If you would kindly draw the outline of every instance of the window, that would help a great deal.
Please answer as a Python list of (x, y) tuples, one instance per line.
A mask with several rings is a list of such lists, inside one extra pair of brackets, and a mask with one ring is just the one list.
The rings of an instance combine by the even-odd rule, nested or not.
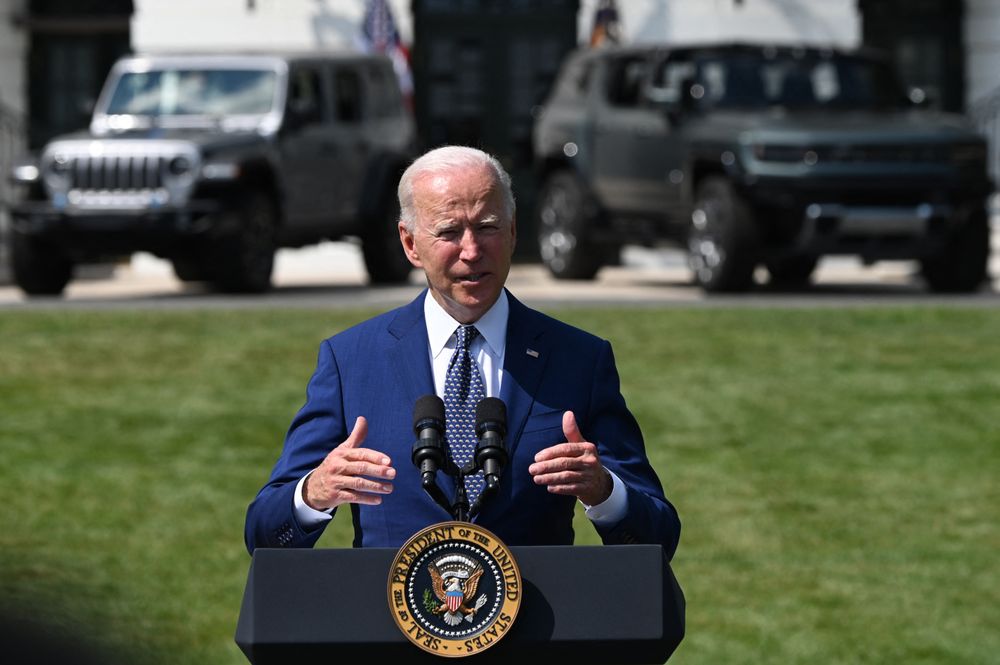
[(685, 59), (675, 58), (661, 62), (657, 68), (647, 92), (647, 97), (653, 104), (674, 104), (680, 101), (686, 87), (689, 91), (695, 80), (696, 69), (694, 63)]
[(155, 115), (206, 115), (261, 114), (269, 112), (273, 106), (275, 91), (275, 74), (271, 71), (234, 69), (230, 70), (208, 69), (165, 69), (146, 72), (131, 72), (123, 74), (118, 81), (106, 112), (110, 114)]
[(568, 65), (565, 73), (559, 80), (559, 87), (556, 94), (561, 97), (572, 98), (585, 97), (593, 67), (593, 59), (578, 59)]
[(295, 69), (290, 73), (288, 103), (288, 108), (300, 123), (304, 124), (322, 121), (324, 115), (323, 108), (322, 88), (318, 72), (308, 68), (300, 67)]
[(335, 109), (337, 121), (348, 123), (358, 123), (362, 118), (362, 90), (360, 78), (357, 71), (343, 68), (338, 68), (335, 73)]
[(634, 107), (639, 105), (640, 95), (648, 67), (646, 60), (641, 57), (631, 56), (633, 57), (621, 58), (611, 63), (610, 76), (608, 83), (608, 100), (612, 105), (624, 107)]

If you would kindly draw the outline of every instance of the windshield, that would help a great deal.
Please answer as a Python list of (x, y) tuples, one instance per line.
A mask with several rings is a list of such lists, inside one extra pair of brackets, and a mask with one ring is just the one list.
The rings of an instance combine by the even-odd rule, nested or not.
[(684, 80), (693, 85), (691, 92), (699, 108), (738, 109), (777, 107), (796, 109), (827, 109), (886, 110), (905, 106), (905, 101), (891, 68), (879, 61), (858, 57), (813, 55), (797, 57), (789, 53), (767, 58), (765, 54), (745, 54), (710, 56), (692, 61), (671, 63), (666, 69), (674, 69), (671, 76), (677, 84), (685, 85)]
[(274, 71), (238, 69), (171, 69), (157, 71), (124, 73), (119, 79), (105, 113), (112, 115), (178, 116), (183, 115), (259, 115), (268, 113), (274, 105), (276, 75)]

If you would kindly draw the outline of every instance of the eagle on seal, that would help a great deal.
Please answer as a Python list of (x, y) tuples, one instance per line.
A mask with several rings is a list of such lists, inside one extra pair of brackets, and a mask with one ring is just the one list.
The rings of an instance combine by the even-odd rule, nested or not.
[(479, 563), (462, 556), (445, 556), (431, 563), (428, 568), (431, 577), (433, 590), (441, 604), (431, 612), (436, 615), (442, 615), (443, 620), (449, 625), (454, 626), (460, 624), (463, 618), (471, 623), (476, 613), (486, 602), (486, 596), (482, 594), (470, 608), (472, 601), (475, 596), (479, 581), (484, 571)]

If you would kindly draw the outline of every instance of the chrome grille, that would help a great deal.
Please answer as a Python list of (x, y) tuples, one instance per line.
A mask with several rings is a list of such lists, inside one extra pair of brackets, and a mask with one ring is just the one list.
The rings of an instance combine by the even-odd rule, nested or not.
[(949, 157), (949, 146), (933, 145), (851, 145), (849, 146), (822, 146), (815, 148), (820, 160), (835, 162), (928, 163), (937, 163), (946, 162)]
[(156, 189), (164, 187), (164, 174), (168, 160), (163, 156), (123, 155), (103, 155), (101, 156), (82, 156), (70, 158), (67, 168), (67, 173), (70, 177), (70, 188), (85, 190), (133, 190)]
[(196, 147), (181, 141), (80, 141), (69, 140), (52, 142), (42, 158), (43, 179), (49, 195), (57, 207), (67, 206), (92, 209), (139, 209), (153, 207), (184, 205), (195, 186), (200, 168), (200, 158)]

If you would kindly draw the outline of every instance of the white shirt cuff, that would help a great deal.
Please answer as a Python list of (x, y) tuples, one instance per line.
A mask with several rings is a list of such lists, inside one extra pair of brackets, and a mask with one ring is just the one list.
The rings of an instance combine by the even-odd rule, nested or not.
[(332, 519), (332, 508), (327, 511), (320, 511), (312, 508), (305, 503), (303, 496), (304, 483), (311, 473), (299, 480), (294, 493), (294, 514), (301, 527), (305, 529), (309, 529)]
[(613, 481), (613, 488), (609, 497), (602, 503), (592, 506), (588, 506), (581, 501), (585, 509), (585, 514), (593, 523), (601, 525), (612, 525), (622, 520), (626, 515), (628, 504), (627, 491), (623, 482), (612, 472), (608, 471)]

